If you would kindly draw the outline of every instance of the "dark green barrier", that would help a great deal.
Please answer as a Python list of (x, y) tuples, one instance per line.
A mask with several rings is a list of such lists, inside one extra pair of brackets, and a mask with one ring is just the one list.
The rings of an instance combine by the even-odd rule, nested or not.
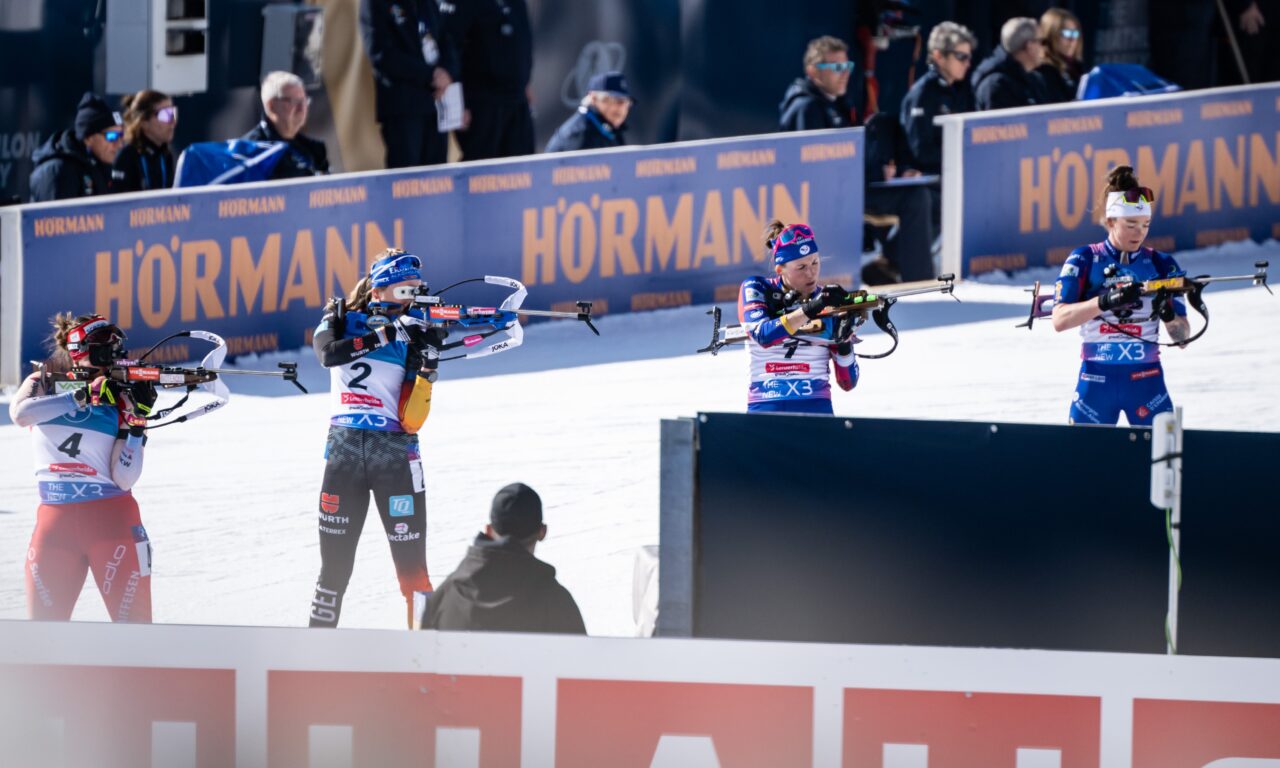
[[(1137, 429), (707, 413), (696, 425), (692, 632), (695, 636), (776, 640), (1150, 652), (1163, 653), (1168, 571), (1164, 515), (1148, 502), (1151, 447), (1147, 430)], [(1280, 657), (1280, 570), (1275, 564), (1280, 528), (1272, 474), (1280, 463), (1280, 434), (1188, 431), (1185, 436), (1180, 652), (1194, 654)], [(664, 508), (664, 549), (668, 522)]]

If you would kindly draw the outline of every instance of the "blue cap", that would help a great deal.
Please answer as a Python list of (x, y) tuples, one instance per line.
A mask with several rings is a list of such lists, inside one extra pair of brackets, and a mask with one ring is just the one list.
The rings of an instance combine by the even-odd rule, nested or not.
[(804, 224), (794, 224), (783, 229), (772, 241), (773, 258), (776, 265), (781, 265), (794, 260), (818, 254), (819, 250), (811, 228)]
[(593, 75), (587, 86), (587, 92), (602, 92), (612, 96), (634, 100), (630, 92), (626, 78), (621, 71), (610, 71)]
[(387, 255), (375, 262), (371, 265), (369, 274), (371, 285), (375, 287), (383, 287), (413, 279), (421, 279), (421, 261), (418, 256), (403, 252), (395, 252)]

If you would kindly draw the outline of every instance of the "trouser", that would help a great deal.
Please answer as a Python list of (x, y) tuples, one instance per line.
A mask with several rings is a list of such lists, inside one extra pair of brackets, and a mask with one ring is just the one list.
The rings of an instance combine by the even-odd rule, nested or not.
[(467, 129), (458, 134), (460, 146), (464, 160), (472, 160), (530, 155), (534, 153), (534, 127), (529, 105), (523, 96), (494, 99), (469, 94), (467, 105), (472, 117)]
[(1116, 424), (1123, 410), (1130, 426), (1149, 426), (1156, 414), (1172, 410), (1173, 406), (1163, 378), (1161, 363), (1134, 365), (1097, 364), (1086, 361), (1082, 363), (1077, 387), (1069, 413), (1069, 421), (1073, 424)]
[(27, 553), (25, 579), (29, 618), (40, 620), (69, 620), (87, 573), (91, 570), (112, 621), (150, 623), (152, 619), (151, 594), (151, 553), (149, 540), (140, 519), (139, 507), (131, 494), (111, 498), (71, 504), (41, 504), (37, 510), (37, 521)]
[(928, 188), (923, 186), (900, 186), (902, 187), (866, 188), (865, 210), (869, 213), (898, 215), (900, 223), (896, 235), (884, 244), (884, 256), (896, 267), (904, 282), (930, 280), (936, 277), (931, 250), (934, 230), (931, 225), (931, 200)]
[(337, 627), (342, 601), (352, 572), (358, 540), (365, 521), (372, 492), (388, 540), (408, 620), (412, 624), (413, 593), (432, 591), (426, 564), (425, 532), (426, 528), (425, 493), (416, 435), (330, 426), (326, 447), (326, 466), (319, 501), (319, 537), (322, 566), (311, 608), (310, 627)]
[(389, 117), (379, 125), (386, 149), (386, 165), (387, 169), (440, 164), (447, 162), (448, 135), (438, 131), (436, 113), (433, 108), (427, 115), (401, 115)]

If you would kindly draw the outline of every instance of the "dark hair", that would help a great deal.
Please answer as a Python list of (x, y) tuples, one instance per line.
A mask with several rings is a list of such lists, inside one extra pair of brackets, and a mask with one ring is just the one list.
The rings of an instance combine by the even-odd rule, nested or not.
[(781, 232), (785, 230), (786, 226), (782, 221), (774, 218), (766, 227), (764, 234), (765, 239), (764, 242), (766, 253), (771, 253), (773, 248), (774, 240)]
[(1141, 185), (1134, 174), (1134, 169), (1130, 166), (1122, 165), (1116, 167), (1110, 171), (1107, 177), (1107, 183), (1100, 195), (1096, 209), (1105, 212), (1108, 195), (1112, 192), (1123, 192), (1137, 188)]
[(143, 139), (142, 123), (154, 115), (156, 107), (160, 104), (171, 99), (167, 94), (152, 89), (146, 89), (124, 96), (121, 101), (121, 105), (124, 110), (123, 118), (125, 130), (125, 142), (139, 148)]

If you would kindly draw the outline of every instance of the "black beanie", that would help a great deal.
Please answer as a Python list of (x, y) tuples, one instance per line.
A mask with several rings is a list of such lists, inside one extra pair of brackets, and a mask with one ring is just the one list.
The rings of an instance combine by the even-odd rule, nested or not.
[(502, 488), (494, 497), (491, 508), (490, 523), (498, 535), (519, 539), (525, 539), (537, 533), (542, 525), (542, 504), (539, 496), (533, 489), (522, 483), (513, 483)]
[(91, 92), (86, 92), (79, 103), (74, 124), (74, 130), (76, 138), (82, 141), (93, 135), (113, 126), (121, 124), (119, 116), (111, 110), (105, 100)]

